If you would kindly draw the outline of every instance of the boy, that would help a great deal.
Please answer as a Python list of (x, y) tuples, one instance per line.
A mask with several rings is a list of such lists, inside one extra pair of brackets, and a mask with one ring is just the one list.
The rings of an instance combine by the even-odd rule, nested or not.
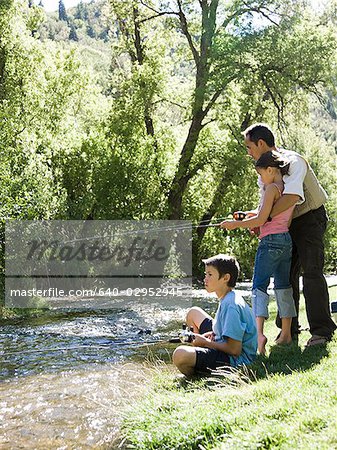
[(205, 267), (205, 277), (204, 282), (207, 292), (215, 292), (219, 300), (219, 305), (214, 319), (199, 307), (192, 307), (187, 314), (186, 322), (189, 327), (193, 327), (195, 338), (192, 343), (193, 347), (184, 345), (178, 347), (173, 354), (173, 362), (184, 375), (189, 376), (198, 371), (203, 372), (223, 366), (229, 366), (236, 367), (243, 364), (249, 364), (255, 359), (257, 348), (257, 333), (254, 316), (251, 309), (245, 302), (241, 296), (233, 290), (235, 286), (239, 272), (239, 266), (235, 258), (222, 254), (203, 260)]

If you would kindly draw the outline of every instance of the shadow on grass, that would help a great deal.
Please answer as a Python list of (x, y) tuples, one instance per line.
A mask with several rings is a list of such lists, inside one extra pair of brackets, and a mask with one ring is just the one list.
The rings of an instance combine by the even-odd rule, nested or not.
[(310, 369), (320, 363), (321, 359), (329, 356), (330, 352), (326, 345), (319, 345), (312, 347), (303, 349), (296, 344), (298, 343), (294, 343), (288, 346), (279, 346), (275, 345), (271, 349), (268, 357), (262, 356), (258, 356), (254, 363), (250, 368), (249, 372), (251, 373), (250, 377), (254, 379), (260, 379), (267, 378), (273, 374), (290, 374), (295, 371), (298, 372), (302, 372)]
[(319, 345), (312, 347), (303, 349), (297, 345), (297, 342), (287, 346), (273, 346), (270, 351), (269, 356), (258, 356), (253, 364), (244, 370), (230, 368), (226, 370), (215, 371), (211, 373), (200, 373), (188, 378), (181, 375), (175, 379), (179, 388), (188, 391), (197, 389), (201, 387), (211, 389), (218, 384), (223, 384), (237, 386), (253, 382), (262, 379), (266, 379), (273, 375), (278, 374), (289, 375), (295, 372), (303, 372), (313, 368), (324, 358), (330, 356), (330, 349), (325, 345)]

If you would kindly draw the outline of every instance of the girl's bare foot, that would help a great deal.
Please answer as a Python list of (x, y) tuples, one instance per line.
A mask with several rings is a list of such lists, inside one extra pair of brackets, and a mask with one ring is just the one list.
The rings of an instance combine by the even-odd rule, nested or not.
[(267, 337), (264, 335), (262, 334), (258, 336), (258, 350), (259, 354), (264, 355), (265, 355), (266, 351), (266, 348), (265, 348), (267, 341)]
[(287, 345), (291, 343), (292, 342), (292, 338), (291, 335), (282, 335), (282, 332), (280, 335), (275, 341), (277, 345)]

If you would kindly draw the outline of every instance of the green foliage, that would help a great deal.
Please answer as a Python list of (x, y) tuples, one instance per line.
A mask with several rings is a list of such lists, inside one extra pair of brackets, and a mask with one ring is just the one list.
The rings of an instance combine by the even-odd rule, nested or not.
[[(99, 219), (164, 219), (170, 214), (168, 201), (177, 172), (181, 169), (181, 195), (180, 216), (196, 224), (206, 216), (215, 221), (237, 210), (252, 209), (257, 203), (256, 174), (242, 144), (241, 129), (254, 121), (267, 121), (278, 130), (278, 142), (307, 155), (330, 197), (327, 207), (331, 218), (326, 239), (327, 270), (336, 270), (336, 186), (333, 174), (335, 133), (335, 36), (332, 25), (334, 19), (325, 13), (314, 17), (295, 0), (218, 2), (208, 2), (217, 13), (216, 28), (201, 66), (196, 67), (205, 37), (211, 30), (211, 17), (207, 9), (202, 20), (201, 7), (205, 2), (183, 1), (180, 15), (176, 14), (178, 5), (121, 1), (80, 3), (59, 20), (57, 13), (45, 14), (42, 8), (20, 1), (2, 0), (0, 9), (0, 218), (36, 219), (40, 218)], [(202, 271), (199, 259), (217, 252), (234, 253), (240, 261), (243, 278), (251, 276), (257, 240), (246, 231), (225, 233), (210, 227), (204, 234), (194, 230), (194, 269), (196, 275)], [(327, 112), (312, 100), (314, 95), (325, 105)], [(185, 166), (180, 162), (189, 152), (190, 158)], [(198, 116), (207, 109), (207, 115), (198, 123)], [(186, 20), (187, 30), (183, 28), (182, 15)]]
[[(92, 39), (106, 43), (110, 40), (108, 27), (109, 19), (108, 0), (99, 0), (101, 1), (86, 3), (80, 2), (76, 7), (66, 10), (62, 1), (60, 1), (58, 14), (54, 13), (48, 13), (38, 29), (39, 35), (42, 40), (49, 39), (59, 41), (77, 40), (83, 44), (89, 45), (93, 45)], [(77, 39), (73, 39), (76, 35)]]
[[(85, 160), (87, 148), (91, 149), (90, 141), (99, 133), (104, 107), (107, 103), (101, 96), (100, 90), (95, 84), (93, 74), (82, 67), (73, 50), (67, 50), (50, 42), (42, 43), (31, 36), (29, 26), (31, 17), (20, 4), (8, 9), (0, 18), (1, 48), (1, 62), (2, 74), (0, 88), (1, 111), (0, 116), (0, 186), (0, 210), (2, 223), (1, 230), (3, 236), (5, 218), (23, 219), (47, 219), (72, 217), (85, 217), (91, 209), (92, 201), (88, 187), (91, 181), (86, 175), (91, 170), (92, 162), (88, 164), (89, 169), (75, 164), (79, 153), (81, 160)], [(81, 203), (81, 208), (74, 208), (75, 202), (81, 202), (81, 195), (86, 201)], [(3, 248), (0, 255), (3, 274)], [(74, 178), (68, 184), (70, 172)], [(99, 103), (99, 111), (95, 108)]]
[[(179, 377), (163, 362), (156, 379), (149, 380), (146, 385), (151, 387), (142, 398), (128, 407), (124, 415), (123, 434), (125, 444), (131, 448), (144, 449), (196, 449), (200, 448), (224, 450), (231, 449), (271, 449), (294, 448), (298, 449), (317, 448), (334, 448), (336, 443), (335, 424), (336, 394), (335, 396), (336, 338), (325, 347), (321, 346), (304, 350), (304, 344), (309, 335), (300, 334), (299, 345), (276, 346), (272, 343), (276, 332), (274, 322), (276, 311), (276, 303), (272, 302), (272, 318), (266, 324), (266, 332), (270, 343), (268, 357), (258, 357), (256, 363), (247, 370), (224, 372), (201, 379), (197, 377), (187, 380)], [(305, 315), (303, 307), (300, 315)]]

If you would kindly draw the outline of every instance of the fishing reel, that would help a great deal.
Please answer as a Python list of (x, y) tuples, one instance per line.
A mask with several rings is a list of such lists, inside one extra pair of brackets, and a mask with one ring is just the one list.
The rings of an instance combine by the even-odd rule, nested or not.
[(180, 332), (178, 336), (181, 342), (184, 343), (190, 343), (194, 341), (195, 337), (195, 335), (193, 331), (193, 327), (189, 328), (188, 328), (186, 324), (183, 324), (183, 328), (181, 332)]
[(241, 221), (245, 219), (246, 215), (246, 213), (242, 211), (238, 211), (233, 214), (234, 219), (237, 220)]

